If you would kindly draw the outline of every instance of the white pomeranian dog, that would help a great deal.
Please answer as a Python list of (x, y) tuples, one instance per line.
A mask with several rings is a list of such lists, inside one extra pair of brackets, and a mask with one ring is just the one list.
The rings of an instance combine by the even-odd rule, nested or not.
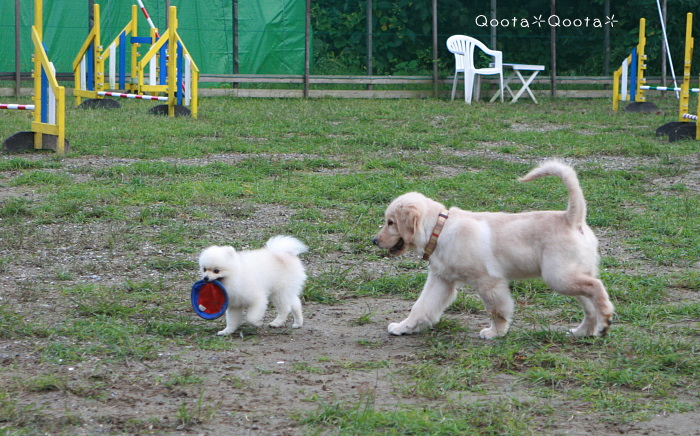
[(283, 327), (291, 310), (294, 321), (292, 328), (301, 328), (303, 324), (302, 306), (300, 296), (307, 277), (302, 263), (298, 255), (307, 251), (307, 246), (295, 238), (288, 236), (276, 236), (269, 239), (263, 249), (237, 252), (232, 246), (212, 246), (203, 250), (199, 258), (200, 271), (204, 281), (219, 280), (227, 291), (229, 300), (226, 312), (226, 328), (216, 334), (227, 335), (232, 333), (243, 323), (245, 310), (247, 310), (246, 319), (249, 324), (258, 327), (262, 325), (268, 302), (271, 299), (277, 311), (277, 317), (270, 323), (270, 327)]

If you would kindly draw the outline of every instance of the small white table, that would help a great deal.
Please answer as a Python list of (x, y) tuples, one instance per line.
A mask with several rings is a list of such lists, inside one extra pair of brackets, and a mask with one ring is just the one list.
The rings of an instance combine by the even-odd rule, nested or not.
[[(524, 92), (527, 92), (533, 101), (537, 104), (538, 102), (529, 87), (532, 82), (541, 70), (542, 72), (546, 67), (540, 65), (514, 64), (504, 63), (503, 68), (509, 67), (514, 71), (504, 80), (504, 88), (508, 90), (512, 99), (511, 103), (515, 103), (520, 98)], [(515, 94), (512, 90), (509, 86), (509, 83), (516, 77), (520, 79), (522, 86)], [(500, 90), (489, 100), (492, 102), (496, 100), (500, 95)], [(529, 75), (526, 79), (521, 72), (529, 72)]]

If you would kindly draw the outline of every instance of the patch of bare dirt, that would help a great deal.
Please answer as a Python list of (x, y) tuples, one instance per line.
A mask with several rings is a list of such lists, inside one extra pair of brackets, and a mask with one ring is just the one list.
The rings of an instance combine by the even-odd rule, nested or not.
[[(389, 319), (396, 319), (408, 311), (410, 303), (405, 301), (363, 299), (346, 301), (337, 306), (307, 304), (304, 309), (306, 317), (305, 326), (300, 330), (262, 328), (257, 331), (246, 328), (233, 336), (216, 338), (226, 344), (223, 350), (179, 349), (161, 353), (156, 360), (125, 362), (116, 366), (94, 357), (75, 365), (53, 366), (40, 362), (35, 344), (28, 341), (1, 341), (0, 358), (6, 378), (11, 365), (24, 376), (59, 371), (55, 376), (66, 383), (62, 388), (45, 392), (28, 393), (19, 399), (22, 404), (32, 404), (42, 408), (42, 413), (57, 420), (70, 414), (82, 422), (75, 434), (112, 433), (128, 427), (130, 422), (155, 421), (140, 430), (178, 434), (269, 434), (292, 435), (301, 433), (300, 424), (292, 416), (317, 409), (322, 402), (330, 405), (337, 401), (354, 402), (371, 393), (377, 407), (392, 406), (407, 401), (394, 384), (394, 375), (401, 365), (415, 363), (415, 351), (424, 341), (418, 336), (391, 340), (384, 328)], [(189, 386), (167, 384), (177, 376), (201, 378), (202, 382)], [(192, 322), (209, 324), (212, 336), (223, 327), (223, 320), (207, 321), (193, 318)], [(100, 381), (100, 392), (84, 392), (85, 387), (95, 385), (95, 380)], [(357, 319), (371, 313), (371, 322), (358, 326)], [(191, 423), (183, 422), (183, 409), (192, 419)], [(189, 302), (183, 298), (183, 310), (187, 311)]]

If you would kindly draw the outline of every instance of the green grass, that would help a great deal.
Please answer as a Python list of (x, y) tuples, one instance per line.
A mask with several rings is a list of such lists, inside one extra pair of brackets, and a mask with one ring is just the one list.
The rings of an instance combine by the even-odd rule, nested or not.
[[(0, 158), (0, 239), (8, 251), (0, 254), (0, 272), (7, 277), (0, 302), (0, 346), (24, 340), (43, 372), (24, 376), (9, 365), (0, 367), (0, 434), (71, 433), (81, 418), (66, 413), (63, 421), (52, 421), (39, 400), (18, 404), (12, 394), (63, 392), (94, 399), (106, 381), (98, 377), (77, 382), (65, 377), (64, 367), (98, 361), (117, 367), (137, 363), (157, 367), (162, 353), (233, 352), (236, 343), (212, 336), (210, 326), (192, 322), (180, 289), (195, 277), (197, 251), (232, 234), (238, 246), (259, 246), (262, 239), (278, 233), (294, 234), (308, 244), (316, 265), (305, 290), (304, 301), (339, 306), (355, 298), (416, 299), (426, 279), (424, 263), (410, 256), (391, 261), (370, 244), (388, 202), (399, 194), (415, 189), (446, 204), (476, 210), (560, 209), (566, 207), (566, 191), (559, 181), (546, 179), (522, 185), (515, 180), (539, 161), (552, 156), (575, 161), (588, 202), (588, 222), (606, 243), (600, 272), (617, 310), (611, 334), (603, 339), (576, 339), (549, 327), (553, 323), (575, 326), (580, 320), (580, 308), (571, 300), (549, 292), (540, 280), (514, 283), (517, 322), (507, 337), (492, 341), (476, 340), (478, 330), (465, 326), (465, 319), (483, 314), (483, 306), (471, 290), (463, 291), (438, 325), (421, 335), (410, 363), (381, 360), (326, 362), (315, 356), (288, 366), (300, 377), (313, 377), (332, 371), (392, 372), (392, 388), (401, 400), (395, 408), (376, 404), (371, 392), (352, 400), (322, 401), (312, 394), (317, 410), (291, 413), (308, 434), (536, 434), (561, 417), (552, 402), (568, 403), (609, 423), (628, 423), (662, 413), (696, 411), (699, 404), (700, 212), (697, 171), (697, 141), (670, 143), (654, 136), (654, 128), (672, 119), (671, 115), (611, 113), (607, 100), (542, 100), (540, 104), (473, 104), (435, 100), (320, 100), (202, 98), (199, 119), (151, 117), (144, 102), (125, 101), (121, 110), (107, 112), (67, 109), (69, 152), (65, 158), (45, 154)], [(193, 429), (213, 421), (220, 405), (200, 394), (206, 376), (189, 369), (148, 381), (168, 389), (197, 389), (198, 396), (170, 411), (170, 424), (153, 415), (115, 424), (122, 431)], [(0, 115), (0, 137), (29, 129), (27, 115), (12, 111)], [(346, 326), (385, 329), (383, 317), (369, 308)], [(240, 374), (229, 374), (224, 382), (236, 389), (255, 384)], [(369, 352), (384, 345), (375, 339), (362, 339), (357, 344)], [(390, 273), (374, 271), (364, 265), (392, 263)], [(672, 115), (675, 103), (669, 100), (658, 103)], [(269, 214), (268, 220), (259, 224), (261, 211)]]
[[(317, 415), (305, 419), (304, 423), (313, 428), (333, 429), (333, 434), (346, 435), (420, 435), (424, 434), (439, 435), (472, 434), (495, 435), (519, 435), (528, 431), (532, 414), (546, 414), (541, 410), (537, 411), (530, 405), (511, 400), (479, 402), (458, 407), (447, 406), (436, 409), (420, 408), (402, 409), (395, 411), (385, 411), (377, 410), (373, 403), (371, 396), (366, 396), (357, 403), (349, 406), (338, 403), (324, 404)], [(310, 434), (323, 434), (325, 433), (311, 431)]]

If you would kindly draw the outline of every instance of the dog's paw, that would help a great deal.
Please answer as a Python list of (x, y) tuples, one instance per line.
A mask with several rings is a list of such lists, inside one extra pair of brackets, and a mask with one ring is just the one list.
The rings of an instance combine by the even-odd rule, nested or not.
[(284, 326), (285, 325), (285, 321), (280, 321), (276, 320), (271, 322), (270, 322), (269, 326), (273, 328), (279, 328)]
[(588, 336), (594, 336), (594, 334), (592, 329), (588, 324), (584, 323), (583, 323), (574, 329), (570, 329), (569, 332), (573, 336), (578, 338)]
[(608, 333), (611, 327), (613, 322), (612, 319), (612, 315), (608, 316), (610, 317), (605, 318), (603, 322), (598, 327), (597, 332), (596, 332), (598, 337), (605, 337)]
[(292, 326), (293, 329), (297, 329), (302, 328), (303, 324), (299, 323), (294, 323)]
[(596, 327), (595, 332), (588, 329), (580, 329), (582, 328), (571, 329), (567, 332), (577, 338), (592, 337), (604, 337), (608, 334), (609, 330), (609, 324), (608, 326)]
[(569, 330), (569, 333), (574, 336), (579, 338), (586, 337), (604, 337), (608, 332), (610, 328), (611, 321), (608, 319), (607, 321), (595, 323), (587, 322), (585, 319), (577, 328)]
[(413, 333), (413, 328), (412, 330), (411, 326), (405, 325), (401, 325), (404, 323), (391, 323), (388, 327), (388, 331), (391, 335), (400, 336), (400, 335)]
[(573, 336), (578, 338), (579, 337), (585, 336), (585, 333), (581, 333), (578, 328), (575, 329), (569, 329), (567, 333)]
[(233, 333), (233, 330), (227, 329), (225, 329), (220, 331), (216, 334), (219, 336), (222, 336), (229, 335)]
[(611, 320), (607, 320), (609, 321), (598, 326), (597, 327), (596, 331), (595, 336), (600, 337), (606, 337), (610, 329), (612, 322)]
[(596, 327), (592, 325), (585, 325), (583, 324), (578, 327), (574, 329), (570, 329), (569, 332), (572, 335), (577, 338), (590, 337), (600, 336), (596, 331)]
[(498, 337), (501, 336), (498, 332), (496, 328), (490, 327), (488, 328), (482, 329), (479, 334), (481, 339), (493, 339)]

